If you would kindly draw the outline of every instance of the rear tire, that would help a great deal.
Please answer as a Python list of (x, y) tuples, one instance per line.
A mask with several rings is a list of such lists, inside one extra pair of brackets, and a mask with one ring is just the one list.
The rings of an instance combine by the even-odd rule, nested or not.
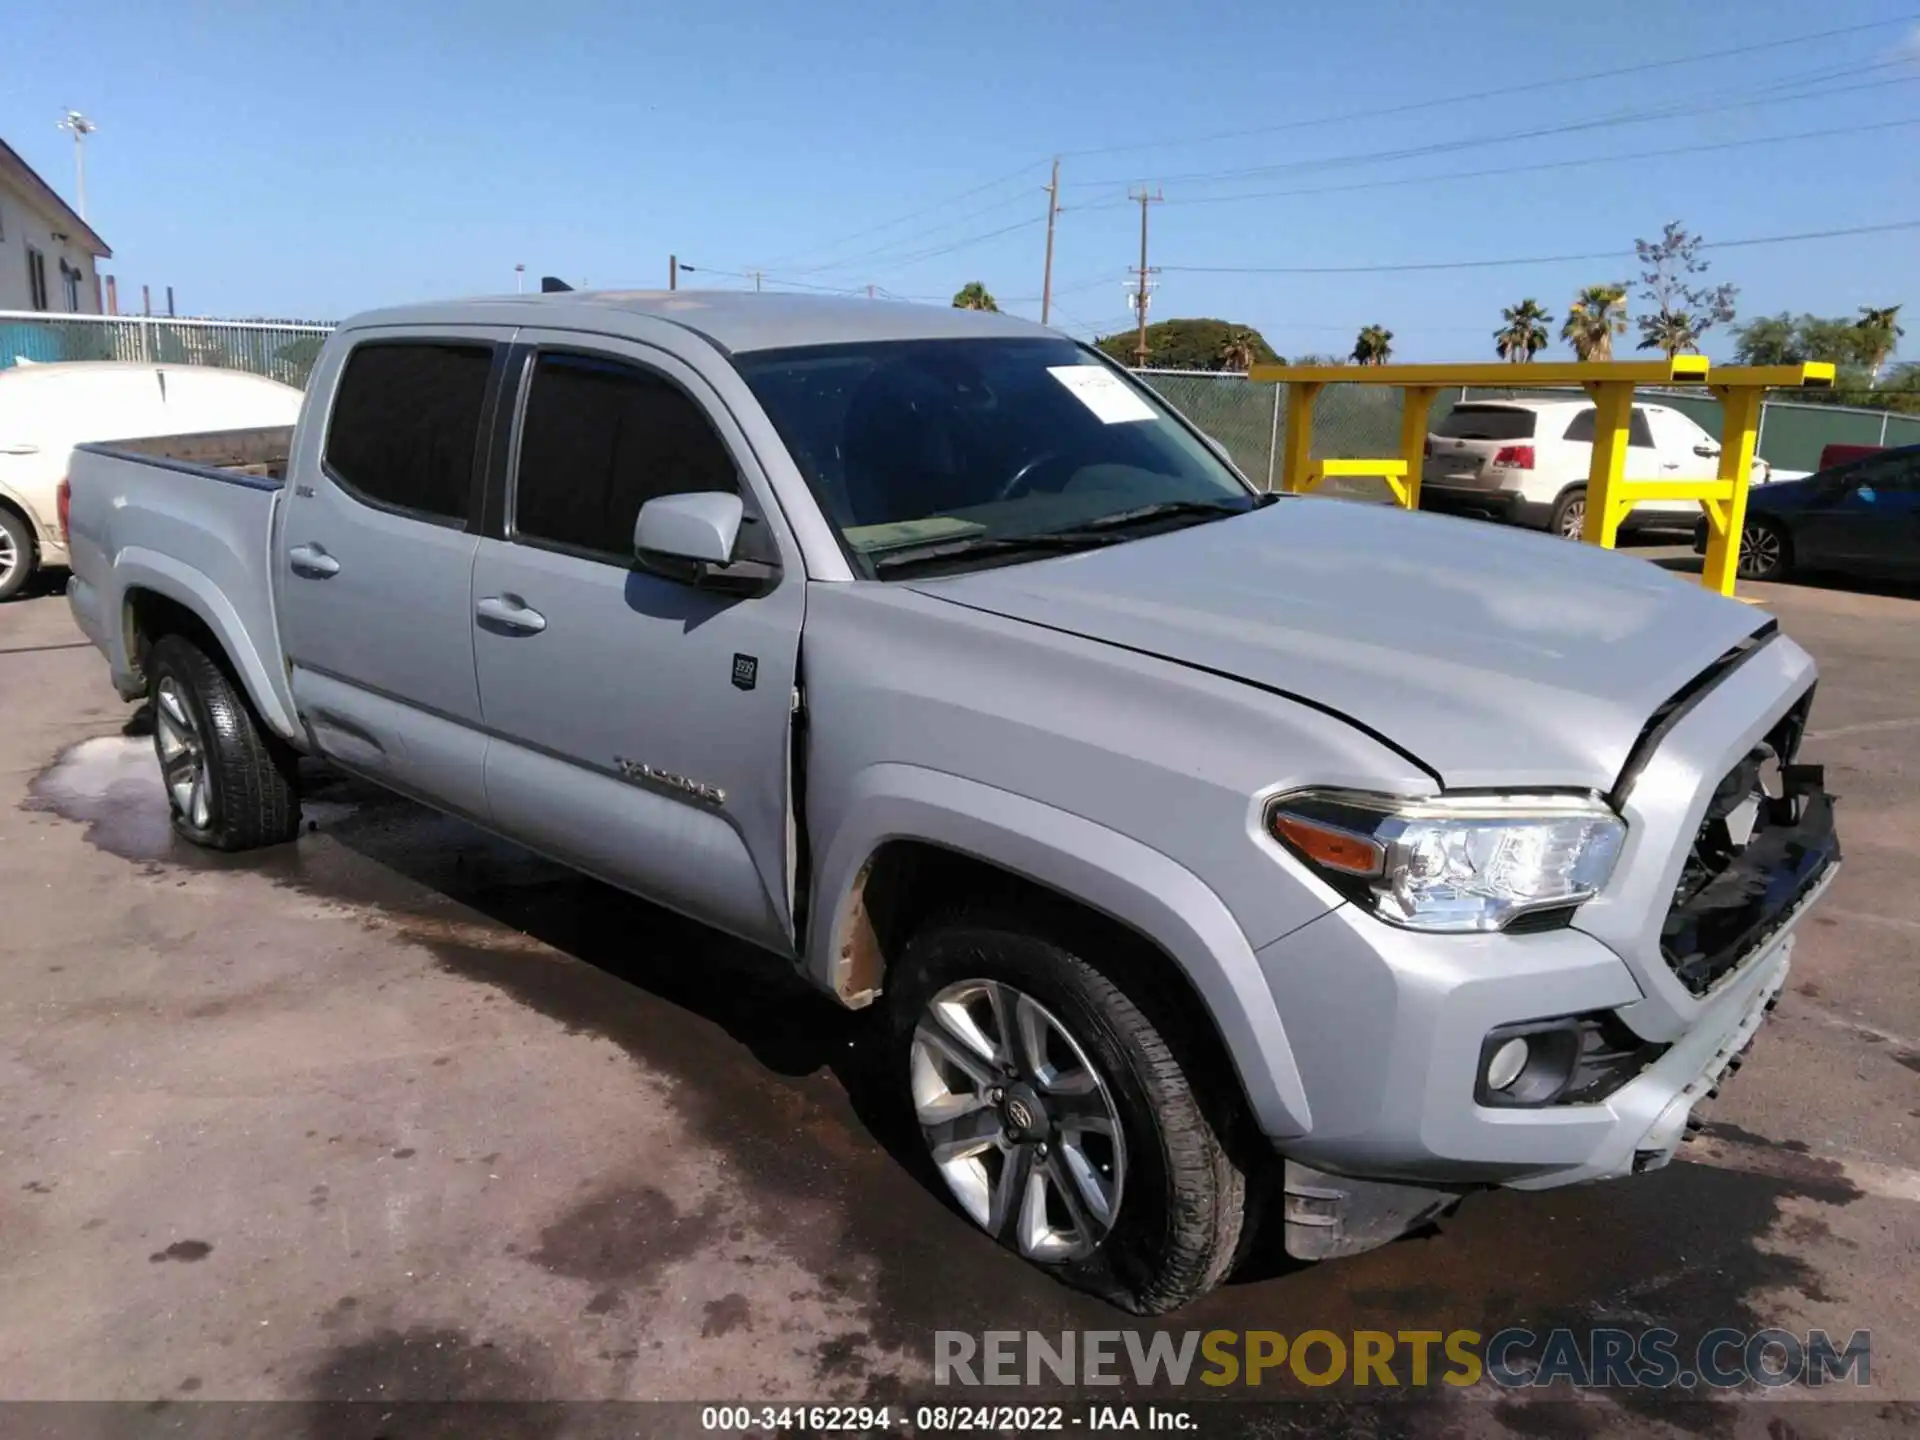
[(1549, 521), (1549, 532), (1562, 538), (1578, 541), (1583, 536), (1586, 507), (1586, 487), (1576, 485), (1563, 493), (1556, 502)]
[[(1163, 998), (1130, 994), (1075, 952), (1097, 946), (1019, 910), (981, 906), (929, 923), (915, 935), (888, 981), (892, 1083), (902, 1084), (936, 1173), (963, 1213), (1005, 1245), (1064, 1282), (1138, 1314), (1163, 1314), (1193, 1301), (1224, 1279), (1239, 1256), (1248, 1208), (1248, 1182), (1202, 1101), (1193, 1045), (1180, 1039), (1183, 1018)], [(1021, 1127), (1035, 1109), (1040, 1124)]]
[(0, 504), (0, 603), (10, 599), (24, 587), (37, 568), (37, 546), (31, 526), (20, 515)]
[(1792, 568), (1791, 540), (1784, 528), (1769, 518), (1749, 518), (1743, 526), (1737, 568), (1739, 578), (1764, 582), (1784, 580)]
[(155, 743), (175, 831), (194, 844), (221, 851), (240, 851), (292, 841), (298, 835), (300, 813), (293, 752), (263, 729), (246, 698), (226, 672), (198, 646), (182, 635), (167, 635), (154, 645), (147, 661)]

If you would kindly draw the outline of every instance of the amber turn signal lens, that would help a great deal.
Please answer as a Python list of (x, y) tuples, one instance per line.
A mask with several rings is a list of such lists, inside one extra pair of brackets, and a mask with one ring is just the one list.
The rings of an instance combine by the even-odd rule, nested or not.
[(1305, 819), (1296, 815), (1282, 812), (1272, 815), (1271, 823), (1274, 834), (1310, 860), (1324, 868), (1354, 875), (1365, 876), (1379, 874), (1386, 856), (1382, 846), (1367, 837)]

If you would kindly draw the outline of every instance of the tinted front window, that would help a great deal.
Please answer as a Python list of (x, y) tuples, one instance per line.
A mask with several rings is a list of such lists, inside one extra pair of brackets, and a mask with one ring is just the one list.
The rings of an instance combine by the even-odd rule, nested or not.
[(1897, 454), (1874, 459), (1860, 465), (1849, 475), (1850, 488), (1869, 487), (1878, 492), (1902, 493), (1920, 490), (1920, 452)]
[(1435, 435), (1446, 438), (1502, 441), (1532, 439), (1535, 434), (1536, 413), (1531, 410), (1500, 406), (1466, 404), (1458, 406), (1442, 419), (1433, 431)]
[(581, 355), (548, 353), (537, 359), (521, 430), (514, 527), (516, 535), (622, 561), (632, 558), (635, 523), (644, 501), (658, 496), (693, 491), (735, 491), (738, 483), (732, 458), (699, 405), (671, 381), (627, 363)]
[(1066, 340), (1039, 338), (882, 342), (749, 354), (737, 363), (856, 560), (941, 537), (1008, 538), (1056, 532), (1148, 506), (1180, 502), (1250, 507), (1253, 497), (1235, 475), (1155, 397)]
[[(1577, 413), (1569, 423), (1562, 439), (1572, 442), (1591, 443), (1594, 439), (1596, 412), (1594, 407), (1589, 406)], [(1646, 413), (1636, 406), (1630, 413), (1628, 439), (1629, 447), (1655, 448)]]
[(422, 343), (369, 343), (355, 350), (349, 357), (337, 387), (327, 434), (325, 464), (331, 474), (359, 497), (386, 506), (440, 519), (464, 521), (469, 511), (480, 420), (492, 358), (490, 346)]

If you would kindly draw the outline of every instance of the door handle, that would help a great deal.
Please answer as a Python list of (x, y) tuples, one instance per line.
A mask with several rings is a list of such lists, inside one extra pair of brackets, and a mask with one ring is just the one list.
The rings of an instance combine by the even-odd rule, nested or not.
[(1661, 468), (1669, 471), (1681, 469), (1679, 462), (1663, 462)]
[(476, 605), (476, 615), (482, 621), (497, 627), (521, 633), (533, 634), (543, 631), (546, 625), (545, 617), (539, 612), (525, 605), (520, 597), (504, 594), (482, 598)]
[(334, 558), (321, 546), (315, 543), (307, 543), (292, 547), (288, 553), (289, 564), (295, 574), (311, 579), (325, 579), (337, 574), (341, 568), (338, 560)]

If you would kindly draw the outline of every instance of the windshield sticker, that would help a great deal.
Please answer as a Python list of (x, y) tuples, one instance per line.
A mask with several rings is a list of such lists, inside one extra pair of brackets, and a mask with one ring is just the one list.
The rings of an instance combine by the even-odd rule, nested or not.
[(1112, 424), (1156, 420), (1156, 413), (1115, 374), (1096, 364), (1048, 367), (1048, 373), (1078, 399), (1104, 424)]
[(918, 519), (845, 528), (843, 534), (849, 546), (863, 554), (946, 538), (957, 538), (984, 533), (986, 525), (949, 516), (929, 516)]

